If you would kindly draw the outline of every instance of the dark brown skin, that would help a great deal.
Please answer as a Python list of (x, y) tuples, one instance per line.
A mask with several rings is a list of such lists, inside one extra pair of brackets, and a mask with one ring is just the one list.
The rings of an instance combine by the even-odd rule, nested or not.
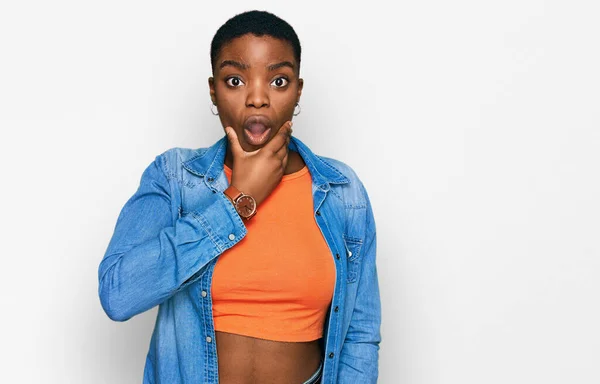
[[(221, 122), (228, 136), (228, 146), (224, 164), (232, 169), (231, 183), (241, 191), (254, 197), (257, 203), (257, 215), (260, 214), (260, 204), (280, 182), (282, 176), (300, 170), (305, 164), (298, 152), (288, 150), (294, 108), (302, 93), (303, 81), (299, 76), (298, 65), (295, 60), (292, 47), (289, 43), (267, 36), (258, 37), (248, 34), (235, 39), (224, 46), (216, 62), (214, 76), (209, 78), (211, 100), (217, 106)], [(224, 384), (277, 383), (303, 383), (316, 371), (320, 363), (321, 351), (317, 340), (305, 342), (280, 342), (216, 331), (216, 342), (219, 366), (219, 382)], [(246, 141), (243, 124), (250, 115), (265, 115), (271, 122), (271, 129), (266, 143), (256, 146)], [(244, 69), (229, 65), (219, 68), (224, 60), (231, 60), (250, 66)], [(274, 70), (266, 69), (271, 65), (287, 61), (295, 67), (282, 66)], [(277, 80), (282, 77), (288, 80)]]

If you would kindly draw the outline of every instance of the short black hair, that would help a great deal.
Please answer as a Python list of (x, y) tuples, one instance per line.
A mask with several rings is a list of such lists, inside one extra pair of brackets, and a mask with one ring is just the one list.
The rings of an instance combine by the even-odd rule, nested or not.
[(266, 35), (289, 42), (294, 50), (294, 57), (298, 65), (298, 73), (299, 75), (301, 56), (301, 47), (300, 42), (296, 33), (291, 25), (282, 19), (271, 13), (264, 11), (253, 10), (238, 14), (231, 18), (218, 29), (212, 40), (210, 54), (212, 71), (214, 75), (216, 62), (223, 46), (232, 40), (243, 35), (250, 33), (258, 37)]

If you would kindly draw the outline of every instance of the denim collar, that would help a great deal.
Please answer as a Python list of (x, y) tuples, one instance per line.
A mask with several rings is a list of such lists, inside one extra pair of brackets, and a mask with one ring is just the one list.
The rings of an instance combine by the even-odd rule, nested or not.
[[(329, 184), (341, 184), (348, 183), (349, 179), (343, 175), (341, 171), (332, 164), (321, 157), (314, 154), (302, 141), (292, 135), (287, 149), (298, 152), (306, 164), (312, 177), (314, 185), (323, 190), (329, 190)], [(226, 149), (229, 144), (226, 134), (214, 144), (195, 156), (182, 163), (183, 167), (187, 170), (210, 181), (216, 179), (223, 172)]]

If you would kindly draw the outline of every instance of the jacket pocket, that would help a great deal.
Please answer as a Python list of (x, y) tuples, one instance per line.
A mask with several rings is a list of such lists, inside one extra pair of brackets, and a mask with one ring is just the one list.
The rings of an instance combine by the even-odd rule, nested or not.
[(344, 233), (343, 237), (344, 243), (346, 249), (347, 263), (347, 282), (352, 283), (356, 282), (359, 273), (360, 263), (360, 256), (362, 245), (362, 240), (360, 239), (347, 236)]

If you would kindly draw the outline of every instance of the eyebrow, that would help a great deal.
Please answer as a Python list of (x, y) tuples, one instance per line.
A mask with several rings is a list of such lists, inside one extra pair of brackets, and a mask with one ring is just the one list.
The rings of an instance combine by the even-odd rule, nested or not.
[[(221, 69), (225, 67), (226, 66), (232, 66), (237, 68), (241, 70), (245, 70), (250, 68), (251, 67), (247, 64), (242, 63), (232, 60), (225, 60), (219, 65), (219, 69)], [(273, 71), (282, 67), (288, 67), (292, 69), (296, 68), (292, 65), (294, 64), (288, 61), (284, 61), (278, 63), (267, 66), (268, 71)]]

